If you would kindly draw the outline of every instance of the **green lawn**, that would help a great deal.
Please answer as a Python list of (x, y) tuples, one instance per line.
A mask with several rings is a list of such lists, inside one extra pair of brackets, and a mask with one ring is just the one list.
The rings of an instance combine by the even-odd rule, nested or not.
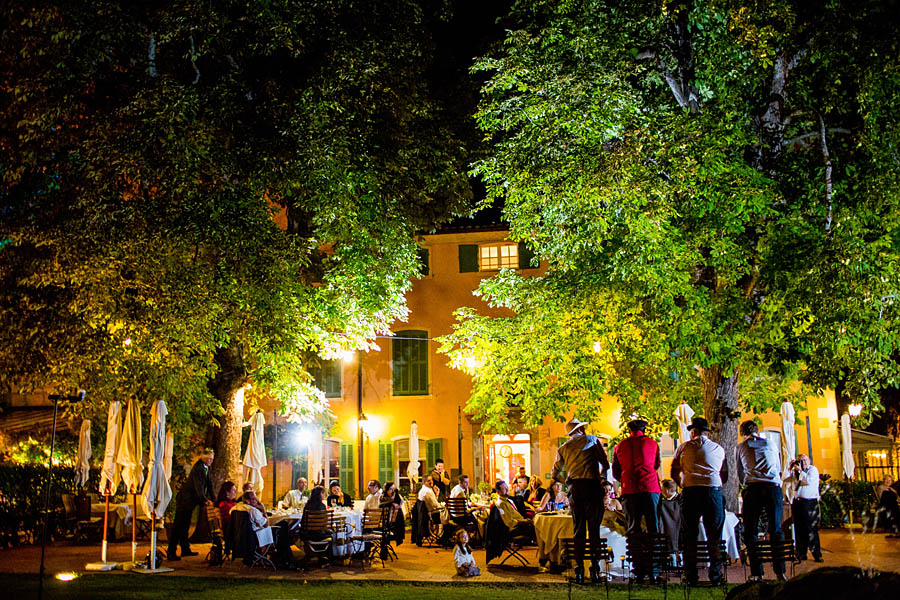
[[(522, 600), (524, 593), (529, 599), (544, 600), (569, 598), (566, 584), (555, 585), (526, 583), (504, 584), (482, 584), (477, 581), (434, 584), (380, 582), (361, 580), (351, 582), (279, 580), (267, 579), (157, 576), (121, 573), (83, 575), (73, 581), (64, 583), (49, 578), (45, 580), (44, 598), (55, 600), (94, 600), (100, 598), (119, 600), (181, 600), (215, 600), (226, 598), (233, 600), (281, 600), (313, 598), (336, 598), (343, 600), (369, 598), (414, 600), (424, 598), (447, 600), (477, 600), (483, 598), (494, 600)], [(19, 600), (37, 598), (37, 576), (1, 574), (2, 597)], [(604, 597), (602, 587), (573, 587), (572, 598), (597, 600)], [(700, 589), (691, 591), (691, 600), (723, 599), (722, 590)], [(662, 588), (639, 588), (635, 597), (643, 599), (663, 599)], [(610, 599), (627, 599), (627, 587), (615, 584), (610, 590)], [(675, 600), (683, 597), (681, 586), (669, 586), (669, 597)]]

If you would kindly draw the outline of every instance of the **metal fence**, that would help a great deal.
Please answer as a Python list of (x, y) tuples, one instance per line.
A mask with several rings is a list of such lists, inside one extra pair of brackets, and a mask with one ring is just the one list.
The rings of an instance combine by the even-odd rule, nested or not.
[(860, 466), (855, 468), (854, 479), (858, 481), (881, 482), (885, 475), (891, 475), (895, 481), (900, 480), (900, 468), (896, 465), (882, 465), (878, 466)]

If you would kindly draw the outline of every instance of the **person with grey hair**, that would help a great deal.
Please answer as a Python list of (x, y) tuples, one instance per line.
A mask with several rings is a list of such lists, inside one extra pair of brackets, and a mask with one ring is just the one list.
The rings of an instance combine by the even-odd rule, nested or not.
[(814, 562), (823, 562), (818, 531), (819, 513), (819, 472), (807, 455), (802, 454), (790, 464), (791, 474), (783, 482), (788, 488), (788, 494), (791, 501), (791, 510), (793, 519), (797, 556), (801, 561), (807, 559), (807, 550), (811, 551)]
[[(782, 498), (780, 450), (775, 443), (761, 436), (757, 425), (753, 420), (747, 420), (740, 424), (740, 433), (745, 439), (735, 449), (738, 478), (744, 486), (742, 493), (743, 507), (744, 541), (749, 550), (758, 542), (758, 527), (761, 514), (765, 515), (769, 541), (782, 541)], [(763, 566), (755, 552), (749, 552), (751, 579), (761, 581), (763, 574)], [(778, 580), (786, 580), (784, 558), (773, 561), (773, 569)]]
[(195, 556), (199, 553), (191, 551), (188, 538), (191, 516), (195, 507), (210, 503), (214, 500), (213, 489), (209, 473), (209, 468), (214, 459), (214, 450), (210, 448), (205, 448), (193, 466), (188, 477), (182, 485), (176, 496), (176, 508), (173, 526), (166, 559), (170, 561), (177, 561), (181, 559), (176, 552), (180, 544), (182, 552), (181, 557)]

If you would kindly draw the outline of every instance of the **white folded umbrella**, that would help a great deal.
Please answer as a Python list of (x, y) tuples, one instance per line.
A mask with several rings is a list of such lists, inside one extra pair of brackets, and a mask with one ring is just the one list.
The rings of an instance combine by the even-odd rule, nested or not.
[(851, 436), (850, 414), (844, 413), (841, 418), (842, 457), (843, 473), (847, 479), (853, 479), (855, 471), (855, 461), (853, 456)]
[(79, 441), (76, 466), (76, 485), (82, 488), (86, 486), (89, 477), (90, 467), (90, 462), (92, 454), (91, 439), (91, 421), (85, 418), (82, 422), (79, 435)]
[(243, 462), (248, 471), (245, 476), (245, 480), (253, 484), (254, 490), (258, 496), (263, 489), (263, 481), (260, 470), (267, 465), (264, 442), (264, 429), (265, 419), (262, 411), (258, 411), (243, 425), (251, 427), (248, 443)]
[(417, 423), (412, 421), (410, 430), (409, 445), (409, 464), (407, 468), (407, 473), (412, 487), (418, 481), (419, 459), (419, 447)]
[(136, 524), (137, 502), (136, 496), (140, 491), (143, 479), (141, 420), (137, 398), (132, 398), (129, 402), (122, 428), (122, 434), (117, 459), (126, 488), (127, 492), (132, 495), (133, 508), (132, 515), (132, 562), (136, 562), (137, 552)]
[(167, 409), (164, 400), (159, 400), (154, 404), (151, 414), (150, 447), (147, 482), (143, 490), (142, 498), (146, 514), (151, 516), (152, 521), (151, 534), (151, 548), (149, 569), (155, 569), (157, 532), (156, 527), (156, 519), (163, 518), (167, 507), (172, 497), (172, 493), (165, 467), (166, 441), (166, 433), (165, 428)]
[(308, 482), (312, 486), (321, 481), (323, 468), (323, 440), (321, 432), (318, 427), (314, 427), (309, 445), (308, 464)]
[(99, 490), (103, 495), (114, 495), (121, 478), (116, 460), (120, 439), (122, 424), (121, 404), (117, 399), (110, 403), (107, 422), (106, 444), (104, 452), (104, 457), (100, 481)]
[(691, 407), (685, 402), (681, 402), (674, 414), (679, 425), (679, 443), (682, 444), (690, 440), (690, 435), (688, 429), (687, 429), (691, 422), (691, 420), (695, 413)]
[(783, 469), (782, 478), (788, 478), (791, 474), (791, 470), (790, 465), (796, 455), (795, 440), (795, 411), (793, 405), (788, 401), (783, 401), (780, 412), (782, 433), (781, 442), (782, 466)]

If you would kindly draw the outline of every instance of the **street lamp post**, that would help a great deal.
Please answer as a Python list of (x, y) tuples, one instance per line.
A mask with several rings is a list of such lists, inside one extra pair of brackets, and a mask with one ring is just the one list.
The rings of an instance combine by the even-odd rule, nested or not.
[(363, 429), (365, 418), (363, 411), (363, 398), (362, 394), (363, 390), (362, 377), (362, 356), (361, 351), (357, 351), (357, 429), (358, 451), (358, 492), (361, 496), (364, 489), (363, 473), (364, 467), (364, 431)]

